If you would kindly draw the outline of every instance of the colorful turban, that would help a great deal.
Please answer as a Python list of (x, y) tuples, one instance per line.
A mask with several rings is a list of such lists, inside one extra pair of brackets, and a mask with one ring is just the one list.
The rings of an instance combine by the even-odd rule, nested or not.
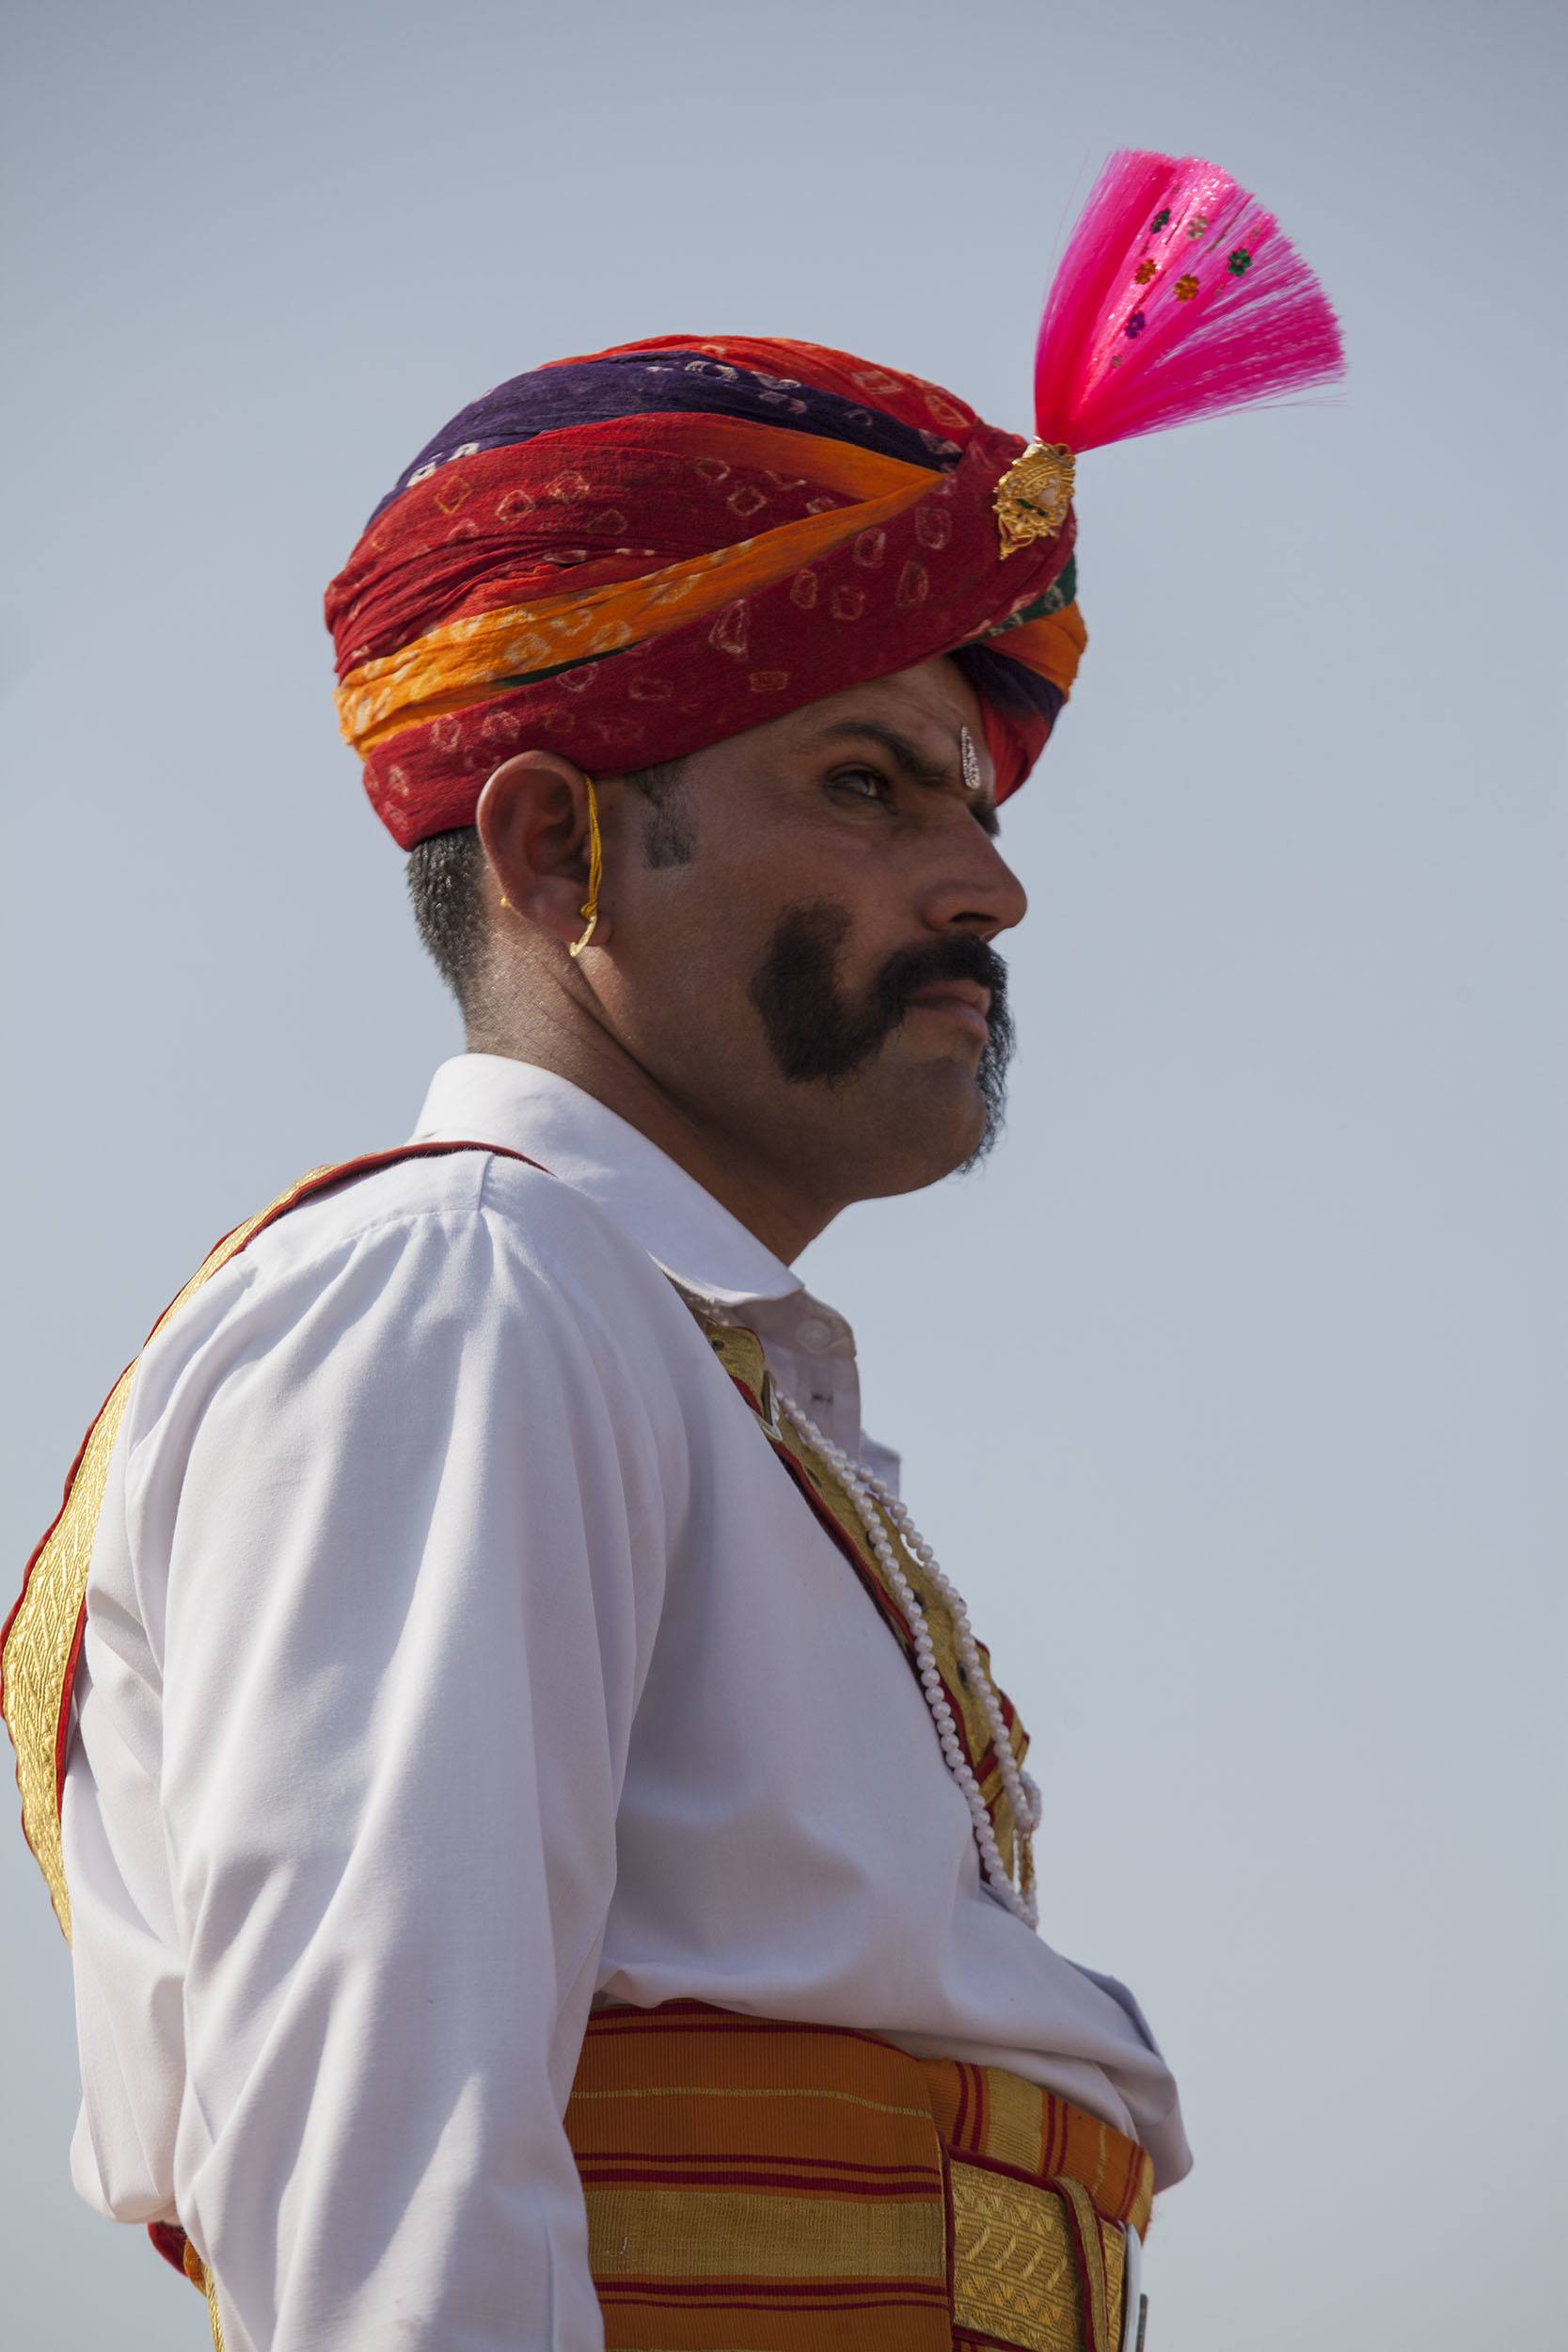
[(994, 501), (1024, 446), (936, 386), (811, 343), (673, 337), (552, 363), (508, 381), (463, 410), (422, 453), (374, 515), (325, 602), (337, 651), (342, 733), (362, 757), (369, 799), (402, 847), (471, 822), (484, 780), (514, 750), (548, 746), (597, 777), (671, 761), (846, 688), (955, 652), (980, 695), (1001, 798), (1023, 780), (1071, 684), (1085, 638), (1074, 600), (1073, 518), (1004, 555)]

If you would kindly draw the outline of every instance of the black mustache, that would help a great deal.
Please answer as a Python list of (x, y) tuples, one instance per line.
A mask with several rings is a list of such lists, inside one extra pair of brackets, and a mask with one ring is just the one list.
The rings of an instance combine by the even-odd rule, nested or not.
[(999, 1120), (1003, 1078), (1014, 1038), (1006, 999), (1006, 967), (990, 944), (968, 932), (923, 942), (889, 956), (868, 988), (853, 999), (840, 993), (838, 961), (851, 924), (847, 911), (829, 902), (792, 907), (779, 920), (768, 953), (754, 976), (749, 992), (762, 1018), (780, 1071), (790, 1081), (841, 1083), (864, 1065), (901, 1025), (912, 997), (934, 984), (967, 979), (990, 991), (989, 1035), (978, 1079)]
[(987, 989), (991, 998), (989, 1017), (993, 1036), (1010, 1034), (1010, 1015), (1007, 1006), (1007, 973), (1006, 964), (994, 948), (973, 934), (957, 934), (949, 938), (900, 951), (884, 965), (872, 991), (872, 1003), (886, 1024), (884, 1035), (902, 1019), (912, 998), (927, 988), (948, 981), (969, 981)]

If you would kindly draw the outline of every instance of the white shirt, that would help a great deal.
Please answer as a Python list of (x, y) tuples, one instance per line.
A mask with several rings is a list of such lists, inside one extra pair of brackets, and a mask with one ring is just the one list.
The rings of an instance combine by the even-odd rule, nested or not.
[(554, 1173), (476, 1152), (393, 1166), (306, 1203), (265, 1231), (184, 1306), (141, 1358), (99, 1523), (64, 1818), (84, 2098), (71, 2160), (79, 2192), (120, 2220), (179, 2217), (216, 2272), (229, 2352), (597, 2352), (604, 2339), (587, 2263), (584, 2205), (562, 2120), (591, 2003), (697, 1997), (741, 2012), (870, 2028), (914, 2051), (1015, 2068), (1139, 2138), (1167, 2184), (1189, 2165), (1173, 2083), (1130, 1994), (1058, 1956), (984, 1889), (965, 1801), (946, 1772), (919, 1687), (854, 1575), (784, 1472), (665, 1272), (759, 1332), (776, 1377), (841, 1444), (861, 1437), (850, 1329), (647, 1138), (568, 1083), (505, 1057), (463, 1055), (437, 1071), (416, 1133), (509, 1144)]

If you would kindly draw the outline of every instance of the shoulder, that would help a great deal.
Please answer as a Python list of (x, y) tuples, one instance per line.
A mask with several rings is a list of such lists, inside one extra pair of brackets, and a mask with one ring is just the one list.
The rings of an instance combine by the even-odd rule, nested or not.
[(441, 1331), (515, 1336), (531, 1350), (560, 1348), (567, 1332), (580, 1332), (608, 1377), (631, 1361), (702, 1346), (689, 1314), (660, 1270), (627, 1233), (583, 1194), (537, 1167), (483, 1148), (406, 1157), (346, 1178), (278, 1215), (177, 1307), (145, 1347), (136, 1374), (137, 1421), (144, 1428), (163, 1412), (181, 1382), (206, 1384), (228, 1367), (272, 1354), (303, 1363), (330, 1352), (373, 1352), (381, 1371), (426, 1357)]
[[(491, 1305), (519, 1292), (565, 1293), (616, 1323), (649, 1308), (680, 1330), (690, 1321), (668, 1279), (641, 1247), (589, 1197), (531, 1160), (478, 1146), (400, 1160), (334, 1185), (285, 1214), (246, 1247), (254, 1281), (264, 1286), (321, 1269), (356, 1251), (442, 1279), (481, 1281)], [(515, 1279), (496, 1285), (503, 1269)]]
[[(554, 1280), (591, 1279), (607, 1259), (657, 1275), (652, 1260), (586, 1196), (535, 1165), (483, 1146), (397, 1159), (361, 1172), (352, 1167), (344, 1177), (275, 1215), (192, 1295), (191, 1304), (212, 1293), (215, 1303), (245, 1290), (270, 1291), (328, 1279), (345, 1258), (360, 1254), (390, 1269), (413, 1260), (430, 1271), (479, 1262), (498, 1250)], [(177, 1320), (186, 1320), (190, 1305), (183, 1305)]]

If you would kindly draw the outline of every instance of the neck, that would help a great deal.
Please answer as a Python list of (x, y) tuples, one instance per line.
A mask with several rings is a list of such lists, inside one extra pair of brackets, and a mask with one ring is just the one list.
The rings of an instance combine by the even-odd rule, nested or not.
[(537, 1026), (526, 1036), (498, 1033), (477, 1024), (467, 1036), (467, 1050), (519, 1059), (568, 1080), (627, 1121), (678, 1165), (779, 1259), (789, 1264), (847, 1204), (840, 1200), (809, 1200), (771, 1155), (765, 1159), (730, 1130), (720, 1132), (672, 1097), (615, 1040), (595, 1025), (583, 1027)]

